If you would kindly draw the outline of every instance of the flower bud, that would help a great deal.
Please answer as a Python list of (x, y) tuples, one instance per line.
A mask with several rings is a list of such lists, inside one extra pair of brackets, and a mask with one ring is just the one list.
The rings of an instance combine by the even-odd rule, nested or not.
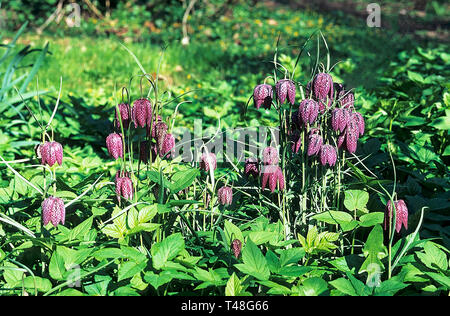
[(123, 157), (123, 145), (122, 138), (121, 134), (113, 133), (112, 133), (106, 138), (106, 142), (108, 153), (115, 159), (116, 159), (120, 157)]
[(65, 208), (64, 203), (61, 199), (56, 197), (50, 196), (43, 201), (41, 206), (42, 208), (42, 217), (44, 226), (51, 222), (56, 228), (60, 223), (64, 225), (65, 221)]
[(317, 118), (319, 110), (319, 104), (315, 101), (311, 99), (304, 99), (300, 104), (299, 109), (299, 113), (300, 117), (304, 124), (305, 125), (314, 123), (314, 122)]
[(266, 165), (274, 165), (278, 164), (279, 158), (277, 149), (273, 147), (266, 147), (263, 151), (263, 163)]
[(132, 117), (135, 127), (145, 127), (146, 125), (150, 125), (150, 123), (152, 119), (152, 107), (151, 102), (147, 99), (142, 98), (135, 101), (134, 100), (132, 111)]
[[(131, 109), (129, 105), (129, 104), (122, 103), (118, 105), (118, 106), (115, 110), (115, 121), (116, 129), (121, 130), (120, 120), (122, 121), (122, 123), (124, 130), (128, 128), (131, 121)], [(118, 107), (119, 111), (118, 113), (117, 109)], [(119, 113), (120, 115), (120, 119), (119, 118)]]
[(252, 175), (256, 178), (259, 174), (259, 166), (258, 159), (255, 157), (251, 157), (246, 159), (245, 164), (244, 170), (244, 174), (248, 176)]
[(239, 256), (241, 252), (242, 247), (242, 243), (239, 239), (235, 239), (232, 241), (231, 248), (236, 259), (238, 259)]
[(328, 144), (324, 145), (323, 145), (320, 152), (320, 160), (322, 165), (324, 166), (327, 164), (331, 167), (335, 165), (337, 158), (337, 156), (336, 149), (332, 146)]
[(200, 168), (208, 172), (210, 169), (215, 170), (217, 167), (217, 162), (216, 155), (213, 153), (203, 153), (201, 157)]
[(267, 84), (259, 84), (261, 85), (257, 85), (254, 89), (253, 96), (254, 103), (257, 109), (259, 109), (262, 104), (265, 109), (270, 109), (272, 103), (273, 97), (273, 93), (272, 86), (271, 86)]
[(233, 196), (232, 188), (226, 186), (222, 186), (218, 191), (218, 200), (221, 205), (230, 205), (232, 204)]
[(45, 163), (51, 167), (57, 162), (60, 166), (62, 165), (63, 153), (63, 149), (61, 144), (57, 142), (53, 141), (54, 142), (47, 142), (43, 144), (41, 144), (39, 148), (41, 157), (41, 162), (44, 166)]
[(277, 82), (276, 87), (276, 91), (277, 97), (281, 104), (285, 103), (287, 97), (289, 102), (293, 105), (295, 102), (296, 87), (294, 82), (292, 80), (286, 79), (282, 79)]
[(296, 130), (292, 132), (290, 136), (291, 136), (291, 140), (292, 144), (291, 148), (293, 152), (294, 153), (296, 154), (300, 150), (302, 141), (301, 138), (300, 132), (297, 130)]
[[(407, 230), (408, 226), (408, 209), (404, 200), (399, 200), (394, 202), (396, 212), (396, 216), (395, 229), (397, 233), (399, 233), (403, 225)], [(392, 221), (393, 215), (393, 209), (392, 204), (390, 199), (387, 203), (385, 211), (384, 228), (386, 230), (388, 229), (389, 221)]]

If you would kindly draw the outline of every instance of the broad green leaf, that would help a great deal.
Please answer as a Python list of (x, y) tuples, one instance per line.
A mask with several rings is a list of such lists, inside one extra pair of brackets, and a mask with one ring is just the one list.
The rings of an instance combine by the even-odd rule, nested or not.
[(171, 260), (176, 257), (178, 253), (182, 251), (185, 247), (183, 236), (179, 233), (175, 233), (167, 237), (162, 241), (153, 245), (151, 249), (152, 259), (153, 263), (153, 267), (158, 270), (159, 270), (164, 266), (167, 261)]
[(252, 240), (248, 238), (245, 246), (242, 252), (242, 257), (244, 264), (237, 264), (235, 265), (238, 269), (244, 273), (249, 274), (260, 280), (268, 280), (270, 276), (270, 271), (267, 262), (265, 258), (258, 247), (254, 244)]
[(198, 169), (193, 168), (191, 169), (178, 171), (173, 174), (171, 180), (172, 181), (171, 188), (171, 192), (173, 193), (177, 193), (182, 190), (183, 190), (188, 187), (193, 183), (200, 173)]
[(369, 195), (366, 191), (358, 190), (346, 190), (345, 192), (344, 205), (349, 211), (362, 210), (364, 210), (366, 206), (369, 199)]
[(336, 288), (336, 289), (345, 294), (352, 296), (357, 296), (357, 294), (351, 282), (347, 279), (343, 278), (340, 278), (329, 282), (331, 283), (330, 284)]
[(299, 291), (300, 295), (305, 296), (318, 296), (328, 290), (328, 286), (327, 282), (320, 278), (316, 277), (312, 277), (305, 280), (299, 288)]
[(235, 275), (237, 274), (233, 273), (227, 282), (225, 289), (225, 296), (239, 296), (241, 292), (242, 289), (241, 284), (239, 278)]
[(128, 278), (130, 278), (139, 273), (146, 267), (147, 263), (147, 261), (145, 261), (138, 263), (134, 261), (128, 261), (122, 264), (121, 264), (118, 270), (118, 282), (119, 282)]
[(362, 215), (359, 219), (359, 224), (363, 227), (370, 227), (374, 226), (378, 224), (382, 224), (384, 220), (384, 213), (382, 212), (372, 212), (374, 213), (370, 213)]

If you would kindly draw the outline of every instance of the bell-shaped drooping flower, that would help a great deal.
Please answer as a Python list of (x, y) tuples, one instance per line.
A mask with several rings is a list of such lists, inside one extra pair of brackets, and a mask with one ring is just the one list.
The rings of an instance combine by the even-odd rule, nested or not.
[(106, 137), (106, 143), (108, 152), (114, 159), (118, 159), (119, 157), (123, 157), (123, 145), (122, 138), (121, 134), (116, 133), (112, 133)]
[(232, 204), (233, 196), (232, 188), (230, 187), (224, 186), (220, 188), (217, 193), (218, 195), (218, 200), (221, 205), (230, 205)]
[(152, 118), (152, 107), (151, 103), (148, 99), (142, 98), (134, 101), (132, 111), (132, 119), (136, 128), (139, 127), (144, 127), (148, 125), (149, 126), (151, 122)]
[(241, 252), (242, 246), (242, 242), (238, 239), (234, 239), (231, 244), (231, 248), (236, 259), (238, 259)]
[(284, 176), (282, 171), (280, 167), (276, 165), (266, 165), (262, 167), (262, 190), (263, 188), (263, 191), (268, 183), (270, 191), (273, 193), (277, 187), (278, 185), (279, 190), (284, 190), (285, 185)]
[(56, 228), (60, 223), (64, 225), (65, 221), (65, 209), (64, 202), (60, 198), (51, 196), (47, 198), (42, 202), (42, 217), (44, 226), (51, 222)]
[(51, 142), (47, 142), (43, 144), (41, 144), (39, 148), (41, 157), (41, 162), (44, 166), (45, 163), (51, 167), (57, 162), (60, 165), (62, 165), (63, 153), (63, 149), (61, 144), (57, 142), (53, 141)]
[(359, 136), (361, 136), (364, 134), (365, 128), (365, 122), (363, 116), (358, 112), (352, 112), (351, 115), (350, 119), (355, 121), (358, 127)]
[(311, 156), (316, 155), (319, 153), (322, 146), (323, 140), (322, 136), (320, 135), (318, 131), (312, 131), (309, 136), (308, 139), (308, 147), (307, 152), (308, 156)]
[(342, 90), (337, 94), (342, 107), (347, 109), (352, 110), (354, 109), (354, 96), (353, 92), (344, 90)]
[[(115, 125), (118, 131), (122, 130), (121, 129), (120, 121), (121, 119), (122, 123), (124, 130), (128, 128), (131, 121), (131, 109), (129, 105), (130, 104), (120, 103), (116, 109), (115, 107)], [(119, 111), (116, 111), (118, 107)], [(120, 117), (119, 119), (119, 115), (120, 113)]]
[(120, 202), (121, 198), (122, 197), (126, 199), (127, 200), (131, 200), (133, 197), (133, 186), (132, 181), (129, 177), (129, 173), (125, 172), (118, 171), (116, 174), (115, 185), (115, 189), (117, 196), (118, 201)]
[(343, 132), (345, 129), (349, 120), (351, 115), (350, 111), (344, 108), (336, 108), (332, 111), (331, 118), (331, 122), (332, 128), (333, 130)]
[(359, 129), (358, 125), (356, 121), (351, 119), (348, 123), (347, 126), (345, 135), (347, 152), (351, 153), (355, 153), (357, 148), (357, 143), (359, 136)]
[(297, 130), (296, 130), (292, 132), (290, 136), (292, 144), (291, 148), (293, 152), (294, 153), (296, 154), (300, 150), (302, 142), (301, 139), (301, 135), (299, 131)]
[(313, 84), (314, 95), (319, 102), (319, 109), (322, 114), (325, 110), (325, 105), (330, 108), (334, 95), (334, 90), (333, 81), (331, 75), (324, 73), (319, 73), (315, 76)]
[(273, 93), (272, 86), (267, 84), (260, 84), (255, 87), (253, 93), (253, 97), (254, 103), (257, 109), (259, 109), (262, 104), (265, 109), (270, 109), (272, 103), (273, 97)]
[(166, 134), (163, 142), (161, 150), (160, 149), (159, 154), (161, 158), (165, 156), (165, 157), (169, 159), (174, 158), (175, 152), (175, 139), (173, 135), (171, 134)]
[[(396, 218), (395, 226), (393, 223), (392, 226), (396, 228), (395, 229), (397, 233), (399, 233), (403, 225), (407, 230), (408, 226), (408, 209), (404, 200), (397, 200), (399, 201), (394, 201)], [(392, 204), (390, 199), (387, 203), (385, 211), (384, 225), (384, 229), (387, 230), (389, 226), (389, 222), (392, 221), (393, 217), (393, 209)]]
[(159, 122), (155, 124), (155, 135), (158, 152), (159, 152), (161, 157), (161, 153), (163, 150), (163, 146), (166, 136), (168, 128), (167, 124), (163, 122)]
[(276, 84), (276, 91), (277, 97), (281, 104), (285, 103), (286, 99), (287, 98), (289, 102), (293, 105), (295, 102), (296, 88), (295, 84), (292, 80), (288, 79), (281, 79), (283, 80), (279, 80)]
[(301, 120), (302, 121), (304, 125), (311, 124), (316, 120), (319, 112), (319, 104), (315, 101), (311, 99), (304, 99), (300, 104), (299, 109), (299, 113)]
[(245, 160), (244, 175), (258, 177), (259, 173), (259, 165), (258, 158), (254, 157), (250, 157)]
[(338, 137), (337, 144), (339, 149), (340, 148), (341, 148), (344, 143), (345, 146), (345, 137), (346, 133), (345, 132), (341, 134)]
[(326, 144), (327, 145), (323, 145), (320, 152), (320, 160), (322, 165), (325, 166), (328, 164), (331, 167), (335, 165), (337, 159), (337, 155), (336, 150), (332, 145)]
[(266, 147), (263, 151), (263, 161), (264, 165), (277, 165), (279, 160), (278, 154), (278, 150), (276, 148), (272, 147), (268, 146), (270, 147)]
[(211, 170), (215, 170), (217, 167), (217, 159), (215, 154), (210, 152), (208, 153), (206, 152), (202, 154), (200, 164), (200, 169), (202, 169), (208, 172), (211, 168)]

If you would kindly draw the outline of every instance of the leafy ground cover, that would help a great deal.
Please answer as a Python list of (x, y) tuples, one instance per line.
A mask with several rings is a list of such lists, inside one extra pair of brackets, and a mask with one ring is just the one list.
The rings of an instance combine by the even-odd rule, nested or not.
[[(395, 30), (369, 28), (359, 19), (332, 13), (293, 10), (285, 5), (262, 2), (255, 6), (240, 2), (231, 8), (219, 4), (198, 8), (189, 16), (189, 45), (183, 46), (182, 18), (186, 8), (176, 3), (146, 11), (144, 4), (125, 2), (112, 9), (110, 18), (87, 15), (81, 28), (50, 27), (39, 35), (29, 29), (42, 23), (19, 29), (12, 27), (2, 35), (0, 109), (1, 113), (0, 252), (0, 287), (3, 295), (254, 295), (447, 295), (449, 290), (449, 210), (448, 175), (450, 98), (448, 93), (449, 57), (445, 44), (396, 34)], [(279, 176), (246, 177), (246, 165), (230, 158), (216, 167), (170, 159), (170, 150), (163, 152), (166, 136), (182, 126), (192, 130), (197, 117), (210, 129), (263, 126), (280, 127), (282, 140), (278, 149), (284, 186)], [(309, 98), (306, 85), (319, 71), (318, 59), (329, 72), (334, 82), (343, 84), (355, 94), (355, 112), (363, 114), (365, 125), (356, 149), (338, 149), (335, 162), (323, 167), (320, 159), (308, 154), (310, 128), (321, 128), (321, 137), (336, 149), (340, 134), (331, 125), (332, 109), (342, 107), (339, 99), (308, 126), (291, 128), (291, 118), (304, 98)], [(272, 85), (287, 74), (297, 85), (295, 102), (282, 102), (276, 97), (270, 110), (255, 107), (251, 98), (254, 88), (265, 81)], [(143, 96), (142, 86), (151, 91), (153, 118), (137, 125), (152, 124), (149, 131), (113, 119), (120, 103), (130, 103)], [(50, 208), (42, 203), (51, 195), (65, 203), (64, 224), (44, 223), (43, 213)], [(396, 199), (406, 202), (409, 217), (399, 233), (386, 224), (386, 204), (394, 204), (396, 217), (402, 218)], [(63, 161), (50, 163), (41, 157), (54, 152), (35, 149), (42, 141), (62, 143)], [(291, 134), (300, 133), (300, 147), (292, 153)], [(105, 142), (113, 132), (126, 136), (122, 142)], [(142, 157), (139, 152), (152, 141), (156, 147)], [(167, 132), (158, 123), (157, 114), (167, 123)], [(148, 11), (164, 13), (155, 21)], [(131, 180), (132, 197), (123, 179)], [(232, 189), (232, 201), (226, 193), (223, 187)], [(161, 131), (151, 136), (152, 127)], [(125, 155), (116, 152), (121, 145)]]

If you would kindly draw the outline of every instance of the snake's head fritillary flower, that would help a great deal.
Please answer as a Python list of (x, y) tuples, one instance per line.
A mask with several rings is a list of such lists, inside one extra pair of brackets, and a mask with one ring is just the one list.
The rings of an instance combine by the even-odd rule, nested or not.
[(150, 125), (150, 123), (152, 119), (152, 105), (151, 103), (148, 99), (142, 98), (134, 101), (132, 111), (132, 117), (135, 127), (144, 127), (148, 125)]
[(202, 169), (208, 172), (210, 169), (215, 170), (217, 167), (217, 159), (215, 154), (213, 153), (206, 153), (206, 152), (202, 154), (200, 164), (200, 169)]
[(331, 167), (335, 165), (337, 159), (337, 155), (336, 150), (332, 145), (326, 144), (327, 145), (323, 145), (320, 152), (320, 160), (322, 165), (325, 166), (328, 164)]
[(129, 177), (127, 173), (122, 172), (117, 175), (116, 173), (115, 188), (115, 189), (118, 201), (120, 202), (121, 198), (122, 197), (126, 199), (127, 200), (131, 200), (133, 197), (133, 186), (132, 181)]
[(259, 109), (262, 104), (265, 109), (270, 109), (272, 103), (273, 97), (273, 93), (272, 86), (267, 84), (260, 84), (255, 87), (253, 93), (253, 97), (254, 103), (257, 109)]
[(259, 163), (258, 158), (254, 157), (249, 157), (251, 158), (247, 158), (245, 162), (244, 173), (245, 175), (249, 176), (251, 175), (255, 177), (258, 177), (259, 173)]
[(64, 225), (65, 221), (65, 209), (64, 202), (58, 197), (51, 196), (47, 198), (42, 202), (42, 217), (44, 226), (51, 222), (54, 227), (57, 227), (60, 223)]
[(166, 134), (162, 146), (161, 151), (160, 149), (159, 154), (161, 158), (165, 156), (165, 157), (169, 159), (174, 158), (175, 152), (175, 139), (173, 135), (171, 134)]
[(358, 123), (354, 120), (349, 120), (348, 124), (347, 125), (345, 136), (346, 142), (346, 147), (348, 152), (351, 153), (355, 153), (357, 148), (357, 143), (359, 136), (359, 130)]
[(238, 259), (239, 256), (241, 252), (242, 246), (242, 242), (238, 239), (234, 239), (231, 244), (231, 248), (236, 259)]
[(300, 103), (299, 110), (299, 114), (301, 119), (304, 124), (305, 125), (314, 123), (314, 122), (317, 118), (319, 111), (319, 104), (315, 101), (311, 99), (305, 99)]
[(272, 147), (268, 146), (270, 147), (266, 147), (263, 151), (263, 163), (266, 165), (274, 165), (278, 164), (279, 159), (278, 155), (278, 151), (276, 148)]
[(262, 167), (262, 190), (264, 190), (268, 183), (270, 191), (273, 193), (277, 187), (278, 185), (279, 190), (284, 190), (285, 185), (284, 176), (282, 171), (280, 167), (275, 165), (266, 165)]
[(41, 157), (41, 163), (49, 165), (51, 167), (57, 162), (60, 166), (62, 165), (63, 153), (63, 149), (61, 144), (57, 142), (53, 141), (51, 142), (47, 142), (41, 145), (39, 148), (40, 153)]
[(322, 146), (323, 140), (322, 136), (317, 132), (314, 132), (310, 134), (308, 138), (308, 147), (307, 152), (308, 156), (311, 156), (316, 155), (319, 153)]
[(218, 191), (218, 200), (221, 205), (230, 205), (232, 204), (233, 196), (232, 188), (231, 187), (223, 186)]
[[(129, 105), (129, 104), (122, 103), (118, 105), (118, 106), (115, 110), (115, 123), (117, 130), (121, 130), (120, 119), (122, 123), (124, 130), (128, 128), (131, 121), (131, 109)], [(119, 111), (116, 111), (118, 107)], [(120, 113), (120, 118), (119, 116)]]
[[(399, 233), (403, 225), (407, 230), (408, 226), (408, 209), (404, 200), (397, 200), (399, 201), (394, 201), (396, 216), (395, 229), (397, 233)], [(385, 211), (384, 228), (386, 230), (388, 229), (389, 225), (389, 221), (392, 221), (393, 215), (393, 207), (390, 199), (387, 203)]]
[(354, 100), (355, 100), (353, 92), (344, 90), (343, 90), (339, 92), (338, 97), (340, 101), (342, 107), (347, 109), (352, 110), (354, 109)]
[(353, 112), (352, 114), (351, 112), (351, 117), (350, 119), (355, 121), (358, 127), (359, 136), (361, 136), (364, 134), (365, 128), (365, 122), (363, 116), (358, 112)]
[(276, 91), (277, 97), (281, 104), (285, 103), (286, 99), (287, 98), (289, 102), (293, 105), (295, 102), (296, 88), (295, 84), (292, 80), (288, 79), (281, 79), (283, 80), (279, 80), (276, 84)]
[(159, 153), (162, 158), (161, 153), (163, 150), (164, 141), (165, 141), (168, 129), (168, 127), (166, 123), (162, 122), (158, 122), (155, 126), (155, 130), (156, 142), (158, 151)]
[(334, 95), (334, 90), (333, 81), (331, 75), (324, 73), (319, 73), (315, 76), (313, 84), (314, 94), (316, 98), (319, 102), (319, 108), (322, 114), (325, 110), (325, 105), (330, 108)]
[(121, 134), (115, 133), (111, 133), (106, 139), (106, 143), (108, 152), (114, 159), (118, 159), (119, 157), (123, 157), (123, 145), (122, 138)]
[(350, 119), (351, 115), (350, 111), (344, 108), (336, 108), (332, 111), (331, 118), (331, 122), (332, 128), (333, 130), (343, 132), (345, 129)]

